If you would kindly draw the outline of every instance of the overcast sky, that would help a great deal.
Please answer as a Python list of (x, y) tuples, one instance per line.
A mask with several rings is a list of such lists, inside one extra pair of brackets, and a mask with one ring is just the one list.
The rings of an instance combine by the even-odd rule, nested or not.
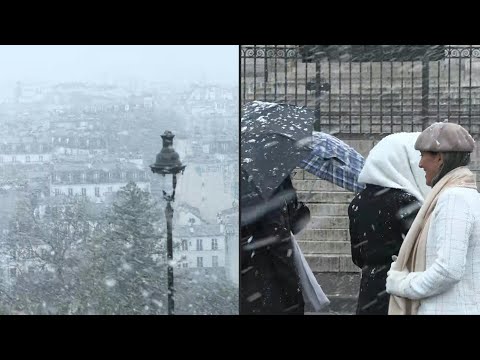
[(211, 82), (234, 85), (238, 84), (239, 72), (239, 53), (238, 46), (231, 45), (52, 45), (0, 45), (0, 84), (11, 86), (15, 81), (30, 82), (64, 82), (69, 81), (104, 82), (131, 81), (135, 79), (141, 81), (191, 82), (205, 80)]

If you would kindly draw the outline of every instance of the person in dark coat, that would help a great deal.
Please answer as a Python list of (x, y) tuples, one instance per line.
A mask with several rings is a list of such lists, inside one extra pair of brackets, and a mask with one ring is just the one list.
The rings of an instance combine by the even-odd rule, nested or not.
[(398, 254), (401, 245), (409, 229), (429, 190), (425, 183), (423, 174), (416, 165), (420, 158), (419, 152), (415, 151), (413, 146), (420, 133), (398, 133), (387, 136), (372, 149), (359, 176), (359, 182), (364, 183), (367, 187), (356, 195), (350, 204), (348, 210), (352, 258), (353, 262), (362, 269), (360, 287), (356, 315), (388, 315), (389, 296), (386, 292), (386, 278), (393, 256)]
[(252, 183), (248, 181), (248, 175), (242, 171), (241, 186), (241, 235), (240, 314), (289, 314), (304, 315), (304, 300), (302, 294), (299, 277), (295, 268), (291, 233), (296, 234), (308, 223), (310, 216), (308, 208), (297, 200), (297, 196), (290, 177), (287, 177), (268, 200), (264, 200)]

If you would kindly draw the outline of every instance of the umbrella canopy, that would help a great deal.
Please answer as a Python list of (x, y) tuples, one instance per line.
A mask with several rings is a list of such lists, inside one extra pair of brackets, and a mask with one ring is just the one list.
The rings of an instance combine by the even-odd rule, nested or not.
[(311, 142), (306, 146), (312, 150), (300, 163), (300, 167), (315, 175), (336, 185), (353, 192), (357, 193), (364, 189), (365, 185), (358, 182), (358, 177), (363, 167), (365, 161), (363, 156), (354, 149), (339, 139), (331, 135), (321, 132), (313, 132)]
[(293, 105), (255, 101), (245, 105), (244, 114), (241, 120), (241, 167), (248, 176), (248, 181), (254, 184), (263, 198), (268, 200), (274, 191), (291, 172), (311, 152), (305, 146), (311, 139), (315, 117), (313, 110)]

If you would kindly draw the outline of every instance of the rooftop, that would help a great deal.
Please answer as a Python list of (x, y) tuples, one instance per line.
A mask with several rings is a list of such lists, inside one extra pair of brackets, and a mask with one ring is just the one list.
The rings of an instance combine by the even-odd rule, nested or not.
[(174, 227), (173, 232), (175, 236), (182, 237), (199, 237), (218, 236), (222, 236), (225, 234), (221, 230), (220, 225), (214, 224), (207, 224), (203, 225), (182, 226)]
[(146, 169), (138, 165), (125, 161), (99, 160), (91, 159), (88, 161), (66, 161), (58, 162), (54, 164), (54, 171), (82, 171), (91, 170), (110, 171), (114, 170), (129, 171), (146, 171)]

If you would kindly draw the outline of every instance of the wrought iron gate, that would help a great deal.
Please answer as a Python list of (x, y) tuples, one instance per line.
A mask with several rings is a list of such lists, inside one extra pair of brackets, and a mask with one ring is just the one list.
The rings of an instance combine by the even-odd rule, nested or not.
[(433, 122), (447, 119), (465, 126), (476, 139), (480, 133), (480, 46), (466, 45), (438, 45), (432, 46), (414, 45), (253, 45), (241, 47), (241, 93), (242, 103), (256, 100), (291, 103), (314, 108), (317, 116), (315, 129), (340, 135), (345, 138), (361, 138), (365, 136), (379, 136), (402, 131), (420, 131)]

